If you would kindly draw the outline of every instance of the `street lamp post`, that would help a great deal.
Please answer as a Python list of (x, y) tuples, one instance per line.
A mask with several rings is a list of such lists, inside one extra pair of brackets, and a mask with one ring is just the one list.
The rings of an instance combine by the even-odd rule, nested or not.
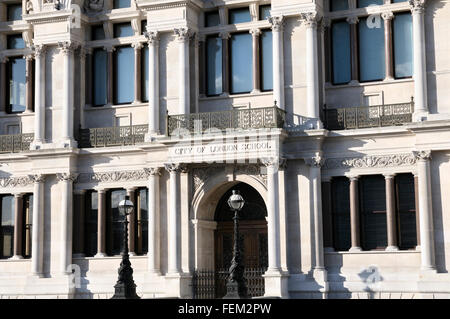
[(234, 223), (234, 241), (233, 256), (230, 268), (229, 269), (229, 274), (227, 282), (227, 293), (223, 299), (238, 299), (247, 298), (247, 288), (244, 276), (244, 266), (242, 262), (241, 252), (240, 248), (239, 231), (239, 216), (238, 214), (244, 205), (245, 201), (239, 193), (239, 192), (233, 189), (232, 194), (228, 200), (228, 204), (233, 211), (234, 211), (234, 215), (233, 219)]
[(129, 259), (128, 244), (128, 223), (127, 216), (132, 213), (134, 206), (130, 200), (128, 195), (124, 197), (126, 198), (119, 203), (119, 213), (124, 216), (124, 236), (123, 249), (121, 253), (122, 259), (120, 266), (118, 270), (118, 280), (115, 286), (115, 295), (110, 299), (141, 299), (136, 293), (136, 285), (133, 279), (133, 270)]

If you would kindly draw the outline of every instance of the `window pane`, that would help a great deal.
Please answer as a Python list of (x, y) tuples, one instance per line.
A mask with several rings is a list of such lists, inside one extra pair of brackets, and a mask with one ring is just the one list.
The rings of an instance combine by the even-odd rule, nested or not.
[(216, 11), (212, 12), (209, 12), (205, 13), (205, 27), (209, 27), (218, 26), (220, 23), (219, 13)]
[(207, 63), (206, 67), (207, 71), (207, 95), (217, 95), (222, 93), (222, 39), (218, 37), (219, 38), (208, 37), (206, 43), (206, 55)]
[(405, 2), (409, 0), (391, 0), (392, 3), (396, 3)]
[(273, 62), (272, 39), (272, 31), (263, 31), (261, 34), (261, 69), (262, 67), (261, 74), (261, 88), (263, 91), (272, 90), (273, 88)]
[[(140, 224), (142, 228), (142, 248), (141, 253), (145, 255), (148, 251), (148, 206), (147, 189), (141, 189), (140, 191), (139, 189), (140, 211)], [(156, 221), (151, 221), (152, 223)]]
[(380, 25), (373, 26), (370, 20), (368, 24), (367, 19), (362, 19), (359, 24), (359, 55), (360, 77), (360, 82), (368, 81), (381, 80), (385, 78), (385, 58), (384, 27), (383, 21)]
[(243, 34), (236, 34), (231, 36), (230, 47), (231, 57), (230, 61), (231, 65), (231, 93), (246, 93), (251, 92), (252, 88), (252, 36), (247, 33)]
[(131, 6), (131, 0), (114, 0), (114, 4), (113, 8), (115, 9), (122, 8), (126, 8)]
[(107, 54), (105, 50), (101, 49), (96, 49), (93, 53), (93, 86), (94, 106), (106, 105), (107, 101)]
[(384, 4), (384, 0), (358, 0), (358, 8), (367, 7), (373, 5), (382, 5)]
[(149, 49), (148, 45), (145, 45), (142, 50), (141, 56), (142, 62), (141, 60), (142, 70), (142, 86), (141, 90), (142, 92), (142, 101), (145, 102), (149, 101), (149, 62)]
[(1, 206), (2, 204), (1, 211), (1, 243), (2, 243), (0, 248), (2, 249), (1, 253), (1, 257), (11, 257), (13, 254), (13, 249), (14, 223), (14, 207), (15, 205), (14, 200), (14, 196), (3, 196)]
[(251, 20), (250, 12), (248, 7), (243, 8), (235, 9), (229, 11), (229, 24), (235, 24), (239, 23), (250, 22)]
[(25, 59), (21, 58), (15, 58), (10, 60), (9, 67), (9, 76), (10, 74), (9, 81), (10, 85), (9, 90), (9, 100), (10, 112), (21, 112), (25, 111), (26, 105), (26, 63)]
[(361, 229), (362, 245), (365, 250), (369, 250), (383, 248), (387, 246), (386, 202), (385, 183), (385, 179), (382, 175), (376, 176), (365, 176), (360, 179), (360, 199), (362, 204), (361, 207), (362, 228)]
[(117, 104), (131, 103), (134, 99), (134, 49), (130, 47), (117, 47), (114, 56), (114, 103)]
[(14, 4), (10, 5), (7, 5), (7, 21), (23, 20), (22, 19), (22, 4)]
[(115, 38), (122, 37), (126, 37), (133, 36), (134, 34), (131, 24), (132, 23), (123, 23), (119, 24), (114, 24), (114, 36)]
[(111, 226), (110, 231), (110, 235), (112, 239), (111, 243), (110, 252), (111, 255), (119, 255), (124, 247), (123, 246), (123, 235), (124, 237), (123, 228), (123, 223), (124, 217), (120, 215), (118, 207), (120, 201), (124, 199), (126, 195), (126, 190), (115, 190), (110, 192), (110, 207), (111, 209), (110, 214)]
[(349, 196), (350, 192), (349, 187), (349, 182), (348, 178), (342, 177), (332, 179), (333, 223), (334, 248), (338, 251), (348, 251), (351, 247), (350, 208), (350, 201)]
[(101, 40), (105, 39), (105, 35), (103, 27), (103, 25), (96, 25), (91, 27), (93, 28), (91, 29), (92, 33), (91, 38), (92, 36), (92, 40)]
[(93, 192), (87, 193), (86, 197), (87, 203), (85, 219), (86, 228), (85, 231), (85, 252), (86, 256), (94, 256), (97, 252), (97, 244), (98, 222), (98, 193), (94, 191)]
[(21, 34), (17, 34), (19, 35), (8, 35), (7, 38), (7, 49), (21, 49), (25, 48), (25, 43), (23, 39)]
[(342, 22), (333, 23), (331, 32), (332, 42), (332, 57), (333, 79), (333, 84), (341, 84), (350, 82), (351, 78), (351, 56), (350, 33), (350, 25), (344, 21)]
[(147, 20), (142, 20), (141, 25), (142, 34), (148, 30), (146, 30), (147, 26)]
[(259, 7), (259, 19), (262, 20), (266, 20), (271, 16), (270, 12), (271, 8), (271, 5), (264, 5)]
[(394, 50), (395, 72), (395, 77), (398, 78), (411, 77), (413, 74), (413, 50), (412, 19), (411, 14), (408, 13), (404, 14), (399, 14), (395, 16), (393, 27), (394, 27), (393, 36), (394, 34)]
[(396, 179), (397, 191), (398, 205), (397, 203), (399, 218), (399, 245), (400, 249), (411, 249), (416, 247), (417, 243), (416, 215), (415, 198), (414, 178), (412, 174), (399, 174), (394, 178)]
[(348, 10), (349, 9), (348, 0), (330, 0), (330, 11)]

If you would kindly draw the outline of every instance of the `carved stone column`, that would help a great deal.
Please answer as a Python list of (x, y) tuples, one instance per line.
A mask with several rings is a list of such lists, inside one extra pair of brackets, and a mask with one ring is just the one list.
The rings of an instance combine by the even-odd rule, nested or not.
[(433, 216), (432, 203), (431, 174), (430, 169), (431, 151), (414, 151), (413, 153), (417, 160), (418, 178), (419, 208), (420, 213), (419, 217), (420, 223), (421, 270), (426, 271), (435, 271), (436, 267), (435, 262), (435, 250), (434, 235)]
[(22, 250), (22, 242), (23, 226), (22, 228), (23, 222), (23, 194), (17, 192), (14, 196), (15, 207), (14, 212), (14, 219), (15, 217), (14, 224), (14, 250), (12, 259), (23, 259)]
[(385, 174), (385, 181), (386, 203), (386, 207), (387, 229), (387, 238), (388, 244), (386, 250), (389, 251), (394, 251), (398, 250), (397, 227), (396, 217), (395, 194), (395, 187), (394, 180), (395, 174)]
[(33, 110), (33, 86), (34, 70), (33, 65), (34, 57), (33, 53), (25, 56), (26, 62), (26, 108), (25, 112), (29, 113), (34, 111)]
[(420, 240), (420, 218), (419, 199), (419, 182), (418, 173), (414, 173), (414, 183), (415, 199), (415, 203), (416, 223), (416, 233), (417, 241), (416, 250), (419, 250), (421, 241)]
[(33, 204), (33, 217), (32, 225), (33, 229), (32, 234), (32, 242), (31, 271), (33, 275), (41, 277), (44, 275), (43, 263), (44, 245), (44, 191), (45, 175), (41, 175), (30, 175), (29, 177), (34, 181)]
[(222, 40), (222, 91), (224, 92), (221, 94), (225, 96), (230, 94), (230, 68), (229, 45), (230, 33), (228, 32), (222, 32), (221, 31), (220, 36)]
[(92, 87), (87, 85), (87, 63), (86, 63), (89, 50), (83, 47), (79, 47), (78, 54), (80, 58), (80, 93), (79, 116), (79, 123), (81, 128), (85, 128), (85, 116), (84, 109), (87, 103), (86, 104), (88, 93), (88, 91), (92, 91)]
[(57, 179), (61, 184), (61, 217), (60, 221), (61, 225), (60, 252), (60, 272), (63, 274), (68, 274), (72, 272), (67, 268), (72, 262), (72, 256), (73, 224), (73, 183), (78, 176), (78, 174), (70, 173), (63, 173), (59, 174), (56, 174)]
[(350, 25), (350, 32), (351, 54), (351, 82), (356, 83), (360, 82), (359, 81), (359, 63), (358, 50), (359, 52), (358, 45), (358, 27), (359, 19), (356, 17), (349, 17), (351, 18), (347, 18), (347, 21)]
[(106, 257), (106, 189), (97, 189), (98, 201), (98, 206), (97, 239), (97, 253), (94, 257)]
[(189, 45), (189, 41), (191, 34), (190, 30), (187, 28), (180, 28), (174, 30), (175, 35), (179, 44), (179, 97), (179, 105), (178, 114), (190, 114), (190, 70)]
[(6, 98), (6, 92), (7, 84), (6, 73), (8, 58), (4, 56), (0, 56), (0, 112), (6, 112), (6, 107), (7, 103)]
[(272, 24), (273, 46), (273, 92), (274, 100), (281, 109), (285, 109), (284, 75), (284, 42), (283, 31), (284, 27), (283, 23), (284, 17), (282, 16), (274, 16), (269, 18), (269, 22)]
[(130, 256), (134, 256), (136, 255), (135, 246), (135, 239), (136, 229), (135, 224), (137, 212), (136, 211), (137, 207), (135, 197), (135, 193), (136, 187), (126, 188), (127, 195), (133, 203), (134, 207), (133, 211), (129, 216), (128, 214), (129, 229), (128, 244), (129, 254)]
[(358, 181), (359, 176), (353, 176), (349, 178), (350, 180), (350, 212), (351, 234), (351, 246), (350, 251), (361, 251), (360, 230), (359, 202), (359, 198)]
[(394, 73), (393, 52), (393, 46), (392, 25), (392, 21), (394, 18), (394, 14), (391, 12), (385, 12), (381, 15), (384, 21), (385, 39), (385, 80), (390, 80), (394, 79)]
[(141, 70), (141, 56), (143, 45), (142, 43), (138, 42), (131, 45), (134, 49), (134, 54), (135, 58), (134, 69), (135, 75), (134, 86), (135, 90), (134, 95), (134, 102), (132, 103), (138, 104), (136, 103), (141, 103), (142, 99), (141, 92), (141, 85), (142, 81)]
[(260, 53), (260, 40), (261, 30), (259, 29), (252, 29), (251, 28), (250, 33), (252, 35), (253, 69), (253, 92), (251, 93), (257, 93), (261, 91), (261, 83), (260, 78), (261, 80), (260, 72), (261, 68)]
[(106, 47), (104, 48), (107, 52), (107, 105), (113, 105), (114, 103), (113, 86), (114, 88), (113, 65), (113, 53), (116, 49), (113, 47)]
[(157, 167), (145, 169), (148, 177), (148, 251), (147, 255), (148, 259), (148, 272), (155, 275), (160, 275), (160, 228), (159, 203), (160, 205), (159, 180), (162, 168)]
[(31, 147), (32, 149), (36, 149), (40, 148), (43, 143), (45, 143), (45, 59), (45, 55), (46, 47), (42, 45), (34, 46), (35, 58), (35, 104), (34, 127), (34, 140)]
[[(158, 33), (150, 31), (145, 33), (149, 49), (149, 59), (148, 63), (149, 67), (149, 86), (148, 91), (149, 97), (148, 114), (149, 136), (159, 134), (160, 131), (159, 126), (159, 61), (159, 42)], [(149, 140), (149, 137), (146, 138)]]

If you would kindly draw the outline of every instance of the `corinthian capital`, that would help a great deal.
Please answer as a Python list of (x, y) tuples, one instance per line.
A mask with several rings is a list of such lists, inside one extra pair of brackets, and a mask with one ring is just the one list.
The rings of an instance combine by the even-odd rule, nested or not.
[(32, 46), (32, 51), (33, 49), (36, 58), (40, 58), (41, 57), (45, 54), (46, 48), (44, 45), (34, 45), (36, 46)]
[(185, 42), (189, 41), (191, 34), (190, 30), (187, 28), (176, 28), (175, 30), (174, 28), (174, 33), (177, 38), (177, 40), (181, 42)]
[(162, 168), (160, 167), (151, 167), (149, 168), (144, 168), (144, 171), (147, 176), (147, 177), (154, 176), (160, 176)]
[(313, 167), (321, 167), (324, 163), (325, 160), (324, 159), (318, 152), (315, 156), (306, 158), (304, 159), (306, 164), (307, 165)]
[(318, 16), (317, 12), (310, 12), (306, 13), (302, 13), (301, 15), (301, 18), (306, 27), (311, 28), (317, 27), (318, 20)]
[(144, 32), (144, 36), (145, 36), (149, 45), (154, 45), (159, 43), (159, 36), (157, 31), (153, 31), (147, 30), (147, 32)]
[(29, 175), (30, 180), (31, 180), (35, 183), (41, 183), (45, 182), (46, 175), (42, 174), (32, 174), (34, 175)]
[(381, 15), (382, 19), (385, 20), (392, 20), (394, 18), (394, 14), (391, 12), (383, 12)]
[(272, 30), (276, 32), (280, 32), (283, 31), (284, 24), (284, 17), (282, 16), (271, 16), (270, 18), (269, 16), (269, 21), (272, 25)]
[(73, 52), (78, 46), (78, 45), (72, 42), (66, 41), (62, 42), (58, 42), (58, 46), (63, 54), (66, 55), (67, 55)]
[(78, 178), (79, 174), (77, 173), (57, 173), (56, 176), (58, 181), (68, 181), (73, 182)]
[(178, 163), (166, 163), (168, 164), (164, 164), (166, 170), (170, 173), (177, 173), (181, 171), (182, 165)]
[(431, 158), (431, 150), (422, 150), (418, 151), (413, 151), (413, 155), (416, 159), (416, 160), (420, 161), (424, 161), (432, 159)]
[(426, 0), (409, 0), (409, 4), (411, 12), (414, 14), (414, 13), (418, 13), (423, 14), (425, 10), (425, 4)]

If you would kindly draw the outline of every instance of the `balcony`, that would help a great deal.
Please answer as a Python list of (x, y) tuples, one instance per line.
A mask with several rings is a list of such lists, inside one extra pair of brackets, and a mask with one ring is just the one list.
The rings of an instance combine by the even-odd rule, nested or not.
[(365, 107), (341, 108), (324, 110), (325, 127), (329, 130), (338, 130), (355, 129), (391, 126), (401, 125), (412, 122), (412, 115), (414, 111), (414, 103), (412, 99), (411, 102), (407, 103), (385, 105)]
[(199, 134), (207, 132), (213, 129), (224, 132), (227, 130), (243, 130), (269, 128), (283, 128), (286, 116), (285, 111), (275, 106), (271, 107), (248, 109), (238, 109), (225, 111), (209, 112), (181, 115), (168, 115), (166, 121), (166, 134), (169, 136), (179, 135), (185, 132)]
[(0, 135), (0, 153), (17, 153), (22, 151), (26, 151), (30, 149), (30, 145), (34, 139), (34, 133), (26, 133), (28, 134), (5, 135)]
[(97, 128), (80, 129), (79, 141), (78, 142), (80, 148), (94, 148), (103, 147), (122, 146), (133, 145), (144, 142), (145, 135), (148, 131), (148, 125), (135, 125), (133, 126), (109, 127)]

